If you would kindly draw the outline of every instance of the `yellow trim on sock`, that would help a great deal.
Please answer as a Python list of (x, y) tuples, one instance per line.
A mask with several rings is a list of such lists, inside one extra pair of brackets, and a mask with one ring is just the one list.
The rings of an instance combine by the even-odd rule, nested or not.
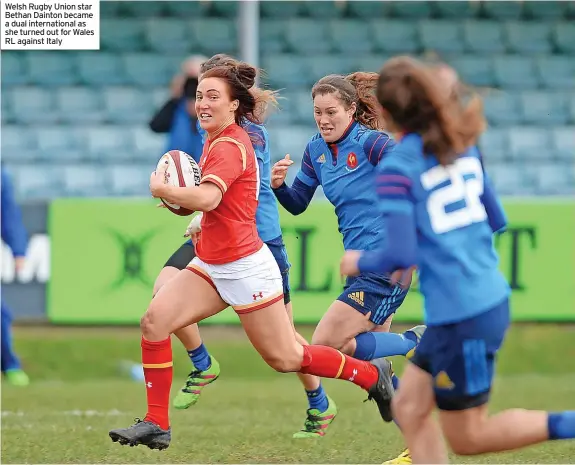
[(154, 364), (143, 364), (143, 367), (146, 368), (151, 368), (158, 369), (172, 367), (173, 365), (173, 361), (170, 361), (170, 362)]
[(339, 351), (338, 352), (342, 358), (341, 363), (339, 369), (335, 377), (336, 379), (340, 377), (342, 373), (345, 363), (345, 358), (344, 354)]

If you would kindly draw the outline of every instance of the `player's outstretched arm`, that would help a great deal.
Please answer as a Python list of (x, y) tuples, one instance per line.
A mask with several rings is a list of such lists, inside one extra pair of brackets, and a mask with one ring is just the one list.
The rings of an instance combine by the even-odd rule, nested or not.
[(489, 225), (494, 233), (504, 233), (507, 227), (507, 220), (505, 212), (486, 173), (484, 173), (484, 191), (481, 200), (485, 208), (488, 218)]
[(293, 163), (289, 154), (274, 164), (272, 171), (271, 186), (276, 197), (281, 205), (289, 212), (294, 215), (298, 215), (304, 212), (311, 201), (319, 183), (312, 164), (308, 146), (304, 153), (300, 169), (291, 187), (287, 186), (285, 182), (287, 171)]
[(507, 225), (507, 218), (502, 205), (496, 193), (492, 183), (485, 169), (483, 159), (483, 155), (477, 147), (477, 153), (483, 169), (483, 193), (481, 197), (481, 200), (487, 213), (489, 225), (494, 233), (502, 233), (506, 231)]

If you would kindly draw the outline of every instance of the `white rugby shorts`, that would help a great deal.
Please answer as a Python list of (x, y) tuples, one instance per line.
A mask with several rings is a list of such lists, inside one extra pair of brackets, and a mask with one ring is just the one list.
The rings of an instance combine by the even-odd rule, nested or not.
[(283, 288), (281, 272), (273, 255), (267, 245), (263, 244), (262, 248), (253, 254), (235, 261), (224, 264), (208, 264), (204, 262), (196, 255), (186, 268), (202, 277), (212, 285), (219, 294), (224, 302), (228, 303), (238, 314), (247, 313), (263, 308), (283, 299)]

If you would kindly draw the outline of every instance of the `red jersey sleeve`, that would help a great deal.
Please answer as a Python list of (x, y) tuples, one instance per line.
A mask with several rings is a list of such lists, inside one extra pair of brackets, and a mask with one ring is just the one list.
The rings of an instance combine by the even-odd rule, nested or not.
[(203, 167), (201, 183), (206, 182), (211, 182), (218, 186), (224, 195), (230, 185), (246, 170), (247, 156), (246, 149), (243, 143), (227, 137), (223, 137), (215, 141), (210, 147)]

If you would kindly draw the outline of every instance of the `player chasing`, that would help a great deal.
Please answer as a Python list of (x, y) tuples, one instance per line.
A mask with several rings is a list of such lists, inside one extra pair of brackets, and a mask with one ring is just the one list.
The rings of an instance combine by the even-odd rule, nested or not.
[(141, 322), (142, 337), (141, 342), (148, 408), (146, 416), (128, 428), (116, 429), (109, 432), (111, 439), (125, 445), (145, 445), (152, 449), (166, 449), (170, 443), (169, 400), (173, 367), (170, 335), (179, 329), (214, 315), (231, 305), (236, 312), (251, 343), (270, 366), (281, 372), (298, 372), (322, 377), (346, 379), (363, 388), (376, 403), (383, 419), (391, 418), (390, 404), (393, 392), (388, 362), (374, 361), (370, 363), (352, 358), (330, 347), (300, 344), (296, 338), (293, 326), (284, 306), (281, 273), (272, 253), (257, 234), (256, 213), (260, 182), (258, 163), (248, 134), (240, 125), (244, 119), (261, 124), (255, 113), (258, 103), (249, 90), (254, 84), (257, 69), (242, 63), (235, 67), (215, 67), (201, 76), (197, 91), (196, 110), (202, 127), (208, 134), (201, 159), (202, 179), (198, 186), (176, 187), (165, 184), (165, 173), (160, 170), (150, 177), (150, 189), (153, 196), (191, 210), (204, 212), (201, 226), (202, 232), (196, 245), (196, 256), (188, 266), (163, 286), (152, 300)]
[[(463, 88), (460, 82), (457, 72), (451, 67), (444, 63), (434, 64), (431, 68), (435, 73), (437, 82), (441, 84), (442, 88), (450, 98), (458, 99)], [(497, 202), (488, 202), (486, 208), (490, 208), (489, 212), (489, 221), (495, 225), (501, 224), (505, 224), (505, 219), (501, 210)], [(396, 458), (383, 462), (382, 465), (389, 464), (404, 465), (413, 463), (409, 449), (404, 449)], [(497, 230), (498, 226), (494, 226), (494, 231)], [(502, 233), (504, 228), (497, 231)], [(409, 273), (408, 277), (411, 277), (411, 273)], [(401, 139), (401, 133), (398, 138)]]
[[(271, 162), (269, 138), (266, 128), (244, 118), (241, 124), (248, 134), (257, 157), (260, 176), (260, 187), (256, 217), (256, 223), (259, 236), (272, 253), (281, 273), (283, 289), (283, 300), (293, 325), (293, 313), (290, 295), (289, 274), (290, 265), (281, 232), (277, 202), (270, 186)], [(220, 367), (217, 361), (208, 351), (202, 341), (197, 323), (177, 330), (175, 334), (185, 347), (194, 367), (183, 386), (174, 398), (173, 404), (176, 409), (187, 409), (198, 401), (204, 387), (215, 381), (220, 376)], [(298, 373), (307, 395), (309, 406), (303, 429), (294, 434), (293, 438), (321, 437), (325, 435), (327, 428), (337, 415), (337, 405), (326, 395), (319, 378), (310, 375)], [(181, 270), (185, 269), (195, 256), (194, 244), (191, 238), (181, 246), (169, 259), (160, 273), (154, 286), (154, 294)], [(276, 92), (260, 89), (254, 86), (249, 91), (259, 103), (255, 113), (259, 121), (264, 121), (269, 106), (276, 103)], [(232, 57), (219, 53), (203, 63), (200, 68), (200, 75), (217, 66), (236, 67), (241, 63)], [(304, 337), (296, 332), (296, 337), (301, 344), (308, 344)], [(195, 226), (194, 231), (194, 241), (201, 230)], [(192, 230), (187, 230), (186, 235), (191, 235)], [(198, 222), (196, 217), (192, 222)]]
[[(393, 402), (393, 411), (408, 445), (414, 463), (448, 463), (447, 451), (442, 440), (442, 432), (455, 454), (472, 455), (516, 449), (549, 440), (575, 439), (575, 410), (557, 413), (512, 409), (488, 416), (488, 403), (493, 377), (495, 358), (510, 322), (509, 286), (498, 268), (498, 258), (493, 245), (492, 233), (506, 227), (505, 215), (485, 174), (475, 142), (485, 127), (480, 98), (468, 98), (466, 104), (445, 90), (430, 68), (411, 58), (399, 57), (388, 61), (380, 71), (377, 95), (389, 128), (403, 135), (395, 150), (381, 163), (377, 185), (388, 240), (384, 249), (369, 252), (347, 251), (341, 262), (341, 273), (354, 276), (364, 272), (390, 273), (418, 265), (428, 327), (402, 379), (402, 386)], [(431, 417), (434, 406), (439, 408), (440, 427)]]
[[(375, 93), (377, 74), (357, 72), (347, 76), (329, 75), (319, 80), (313, 87), (311, 93), (314, 105), (314, 115), (319, 133), (312, 138), (305, 149), (300, 168), (291, 187), (285, 184), (287, 170), (294, 163), (288, 156), (276, 163), (272, 170), (272, 187), (277, 198), (283, 207), (294, 215), (302, 214), (307, 208), (318, 186), (322, 185), (326, 197), (334, 206), (345, 249), (375, 249), (385, 240), (378, 216), (374, 214), (379, 202), (373, 187), (377, 167), (390, 153), (395, 145), (389, 135), (382, 131), (383, 121)], [(408, 292), (389, 283), (389, 276), (379, 273), (363, 273), (357, 277), (348, 277), (343, 291), (331, 305), (319, 323), (312, 337), (312, 343), (330, 346), (361, 360), (371, 360), (392, 355), (406, 355), (414, 349), (426, 326), (418, 326), (401, 334), (389, 333), (392, 318)], [(398, 386), (400, 380), (393, 374), (394, 387)]]

